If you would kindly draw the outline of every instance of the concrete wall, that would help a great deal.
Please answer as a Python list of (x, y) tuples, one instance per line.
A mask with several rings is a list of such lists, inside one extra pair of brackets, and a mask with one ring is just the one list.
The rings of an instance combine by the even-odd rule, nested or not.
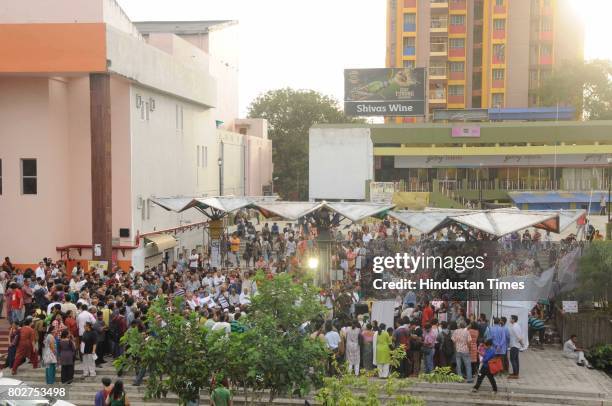
[[(11, 257), (14, 263), (33, 263), (45, 256), (56, 257), (55, 246), (70, 243), (71, 230), (78, 228), (80, 223), (91, 224), (91, 215), (80, 210), (80, 198), (86, 202), (90, 195), (86, 184), (80, 183), (78, 173), (81, 169), (82, 160), (90, 161), (88, 156), (81, 156), (82, 151), (78, 142), (75, 149), (69, 149), (71, 139), (83, 136), (74, 132), (76, 126), (69, 125), (69, 106), (77, 95), (72, 91), (70, 81), (62, 79), (2, 77), (0, 81), (0, 156), (2, 160), (3, 193), (0, 197), (0, 220), (3, 230), (10, 231), (0, 235), (0, 253)], [(34, 195), (23, 195), (21, 187), (21, 158), (37, 158), (37, 183), (38, 193)]]
[(309, 136), (309, 199), (366, 199), (365, 186), (367, 180), (373, 180), (373, 148), (369, 128), (311, 128)]
[(221, 153), (222, 154), (223, 186), (222, 191), (223, 195), (244, 195), (246, 191), (245, 186), (246, 175), (245, 170), (245, 146), (244, 137), (240, 134), (222, 130), (218, 130), (218, 136)]
[(213, 26), (208, 34), (208, 53), (210, 56), (210, 73), (217, 81), (217, 94), (219, 95), (218, 102), (214, 111), (215, 120), (223, 121), (223, 125), (220, 128), (232, 131), (234, 127), (234, 119), (239, 116), (239, 105), (238, 101), (239, 93), (238, 86), (239, 54), (238, 25), (225, 25), (217, 29)]
[(116, 73), (142, 85), (162, 91), (208, 107), (215, 107), (217, 100), (216, 81), (204, 71), (187, 66), (164, 51), (148, 45), (138, 39), (110, 26), (107, 26), (106, 38), (107, 58), (110, 62), (109, 71)]
[(507, 67), (506, 76), (506, 84), (505, 107), (510, 108), (524, 108), (528, 106), (530, 38), (530, 13), (531, 11), (530, 2), (524, 1), (508, 1), (508, 16), (506, 24), (507, 33), (506, 54)]

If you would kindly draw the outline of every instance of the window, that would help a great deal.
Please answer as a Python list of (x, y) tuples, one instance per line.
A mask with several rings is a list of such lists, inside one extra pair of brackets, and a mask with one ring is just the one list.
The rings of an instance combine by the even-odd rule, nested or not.
[(208, 159), (207, 146), (202, 146), (201, 153), (202, 151), (202, 157), (201, 159), (202, 167), (205, 168), (207, 167)]
[(37, 159), (21, 159), (22, 190), (22, 194), (37, 194)]
[(450, 85), (448, 89), (449, 95), (450, 96), (463, 96), (464, 94), (464, 86), (460, 85)]
[(404, 38), (403, 47), (404, 45), (404, 55), (415, 55), (416, 51), (415, 42), (415, 38), (413, 37), (407, 37), (409, 38)]
[(472, 78), (472, 87), (477, 90), (481, 89), (482, 83), (482, 73), (480, 72), (474, 72)]
[(449, 41), (450, 48), (456, 49), (465, 47), (465, 40), (462, 38), (450, 38)]
[(142, 103), (141, 101), (140, 110), (140, 120), (143, 121), (146, 119), (145, 110), (145, 103)]
[(464, 62), (450, 62), (449, 67), (451, 72), (464, 72)]
[(451, 15), (451, 25), (457, 25), (462, 26), (460, 25), (465, 25), (465, 16), (463, 15)]
[(475, 48), (473, 54), (473, 65), (476, 66), (482, 66), (482, 49), (480, 48)]
[(503, 69), (493, 69), (493, 80), (504, 80), (505, 76), (505, 70)]
[(493, 55), (495, 59), (500, 62), (504, 62), (505, 60), (505, 48), (504, 44), (494, 44), (493, 47)]
[(551, 32), (552, 30), (552, 20), (551, 18), (546, 16), (542, 18), (542, 32)]
[(412, 13), (410, 14), (404, 14), (404, 32), (415, 32), (416, 30), (416, 14)]
[(496, 0), (496, 6), (503, 6), (504, 4), (504, 0)]
[(494, 19), (494, 30), (499, 31), (504, 31), (505, 29), (505, 24), (506, 20), (504, 19)]
[(403, 63), (403, 67), (405, 68), (409, 68), (414, 69), (415, 67), (415, 61), (413, 60), (404, 60)]
[(147, 102), (143, 105), (145, 105), (145, 116), (144, 120), (149, 121), (150, 119), (150, 104), (151, 103)]
[(545, 56), (546, 57), (551, 55), (552, 54), (552, 50), (550, 45), (542, 45), (541, 48), (540, 53), (541, 51), (541, 56)]
[(197, 167), (200, 167), (201, 165), (201, 159), (200, 161), (201, 154), (200, 148), (201, 150), (201, 148), (198, 144), (197, 149), (197, 154), (196, 152), (197, 158)]
[(503, 107), (504, 103), (504, 94), (502, 93), (494, 93), (492, 96), (492, 107), (496, 108), (500, 108)]

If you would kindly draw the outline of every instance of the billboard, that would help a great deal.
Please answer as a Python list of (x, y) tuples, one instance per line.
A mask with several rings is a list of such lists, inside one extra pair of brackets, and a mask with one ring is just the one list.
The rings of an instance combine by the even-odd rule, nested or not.
[(375, 69), (345, 69), (345, 113), (350, 116), (423, 116), (425, 112), (425, 68), (377, 68)]

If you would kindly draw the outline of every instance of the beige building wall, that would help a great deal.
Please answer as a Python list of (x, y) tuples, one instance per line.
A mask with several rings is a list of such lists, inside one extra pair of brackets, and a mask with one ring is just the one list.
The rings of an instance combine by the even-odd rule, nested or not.
[(530, 59), (529, 61), (530, 43), (530, 1), (508, 1), (508, 16), (506, 24), (507, 39), (506, 46), (507, 69), (506, 74), (505, 107), (512, 108), (524, 108), (528, 106), (529, 77)]

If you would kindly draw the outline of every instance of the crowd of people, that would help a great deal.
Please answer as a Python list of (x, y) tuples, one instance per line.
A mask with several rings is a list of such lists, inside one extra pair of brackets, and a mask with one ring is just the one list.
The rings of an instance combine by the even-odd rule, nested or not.
[[(62, 383), (69, 384), (75, 379), (74, 364), (78, 358), (83, 362), (83, 377), (96, 376), (96, 367), (124, 353), (120, 339), (130, 327), (145, 330), (143, 318), (152, 302), (162, 294), (169, 298), (183, 295), (187, 311), (198, 312), (203, 324), (212, 330), (224, 330), (228, 334), (243, 331), (252, 296), (257, 294), (256, 272), (263, 271), (269, 279), (282, 272), (295, 272), (304, 268), (307, 258), (318, 255), (316, 241), (321, 223), (315, 218), (307, 218), (296, 224), (275, 222), (255, 225), (244, 216), (237, 216), (235, 230), (222, 238), (222, 267), (212, 267), (206, 252), (181, 253), (173, 264), (166, 261), (140, 270), (115, 267), (84, 269), (79, 262), (67, 270), (67, 262), (44, 258), (35, 269), (19, 269), (6, 257), (0, 272), (0, 315), (4, 307), (10, 326), (10, 345), (6, 365), (16, 374), (21, 363), (28, 358), (36, 369), (42, 359), (46, 372), (46, 382), (53, 385), (58, 365)], [(464, 302), (442, 295), (436, 300), (432, 297), (418, 297), (409, 291), (399, 304), (393, 327), (369, 319), (358, 307), (369, 292), (365, 287), (372, 276), (371, 265), (373, 257), (394, 252), (436, 252), (446, 243), (469, 241), (490, 242), (486, 235), (476, 230), (453, 226), (432, 236), (413, 234), (409, 227), (389, 219), (360, 225), (343, 226), (337, 218), (330, 216), (331, 266), (338, 271), (327, 288), (320, 291), (320, 302), (329, 310), (320, 326), (313, 326), (309, 334), (324, 341), (337, 361), (346, 361), (350, 370), (356, 373), (377, 367), (382, 378), (389, 375), (391, 351), (401, 346), (407, 354), (396, 371), (402, 376), (416, 376), (420, 371), (431, 372), (436, 366), (451, 366), (470, 383), (478, 375), (477, 389), (484, 377), (488, 377), (495, 390), (494, 377), (487, 368), (492, 353), (504, 361), (504, 366), (512, 365), (512, 376), (519, 376), (518, 354), (523, 338), (516, 320), (496, 319), (491, 323), (483, 316), (466, 315)], [(538, 246), (549, 248), (547, 237), (526, 231), (520, 238), (492, 242), (501, 248), (519, 245), (532, 252)], [(505, 265), (525, 260), (509, 252), (502, 260)], [(139, 371), (133, 383), (140, 386), (146, 371)]]

